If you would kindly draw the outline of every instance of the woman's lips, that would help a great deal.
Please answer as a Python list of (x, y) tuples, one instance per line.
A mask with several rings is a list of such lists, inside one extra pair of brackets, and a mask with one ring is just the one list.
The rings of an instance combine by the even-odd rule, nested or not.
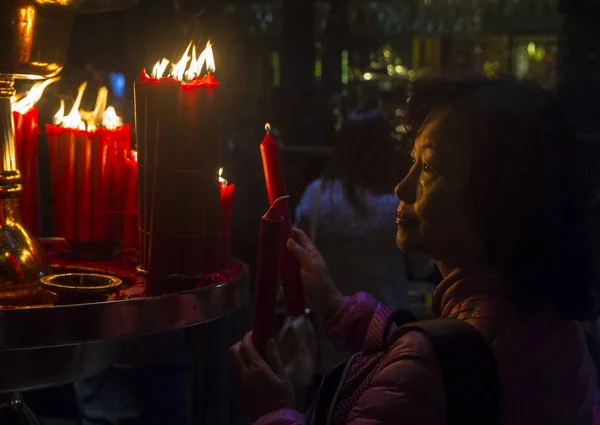
[(418, 224), (418, 220), (416, 218), (407, 216), (403, 214), (399, 213), (397, 214), (396, 223), (397, 225), (408, 226), (413, 226), (417, 224)]

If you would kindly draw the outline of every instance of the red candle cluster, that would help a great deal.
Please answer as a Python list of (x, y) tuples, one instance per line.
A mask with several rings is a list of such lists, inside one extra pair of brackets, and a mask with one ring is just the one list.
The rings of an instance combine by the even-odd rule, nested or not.
[(55, 232), (57, 236), (72, 240), (85, 241), (121, 241), (123, 237), (124, 223), (124, 206), (132, 202), (124, 192), (128, 179), (127, 156), (130, 146), (130, 125), (124, 125), (114, 130), (100, 129), (89, 131), (61, 127), (56, 125), (46, 125), (49, 146), (52, 192)]
[[(283, 283), (285, 303), (288, 316), (294, 317), (299, 316), (304, 314), (305, 306), (303, 288), (300, 276), (299, 265), (296, 259), (292, 257), (285, 247), (288, 239), (292, 236), (291, 216), (288, 198), (284, 198), (275, 205), (279, 214), (284, 220), (283, 224), (282, 235), (280, 242), (282, 246), (281, 265), (281, 272)], [(260, 146), (267, 191), (270, 204), (274, 205), (276, 200), (286, 195), (285, 185), (282, 166), (278, 144), (270, 133), (270, 127), (268, 123), (266, 126), (266, 134)]]
[(64, 103), (55, 117), (58, 125), (46, 125), (49, 148), (55, 234), (70, 241), (95, 243), (106, 242), (117, 245), (121, 243), (127, 247), (134, 247), (138, 238), (136, 237), (137, 169), (135, 155), (131, 150), (131, 125), (123, 125), (112, 107), (106, 108), (107, 88), (100, 89), (94, 112), (78, 111), (85, 86), (85, 82), (79, 89), (79, 93), (72, 110), (66, 117), (64, 113)]
[[(218, 176), (219, 162), (219, 144), (217, 90), (218, 84), (213, 75), (214, 62), (210, 45), (197, 57), (194, 46), (190, 57), (191, 43), (180, 61), (176, 65), (165, 59), (156, 64), (150, 76), (143, 70), (135, 84), (135, 103), (136, 137), (138, 154), (141, 245), (141, 267), (149, 273), (151, 281), (159, 281), (170, 275), (195, 277), (219, 271), (220, 257), (220, 213), (221, 201)], [(201, 77), (201, 70), (206, 63), (207, 74)]]

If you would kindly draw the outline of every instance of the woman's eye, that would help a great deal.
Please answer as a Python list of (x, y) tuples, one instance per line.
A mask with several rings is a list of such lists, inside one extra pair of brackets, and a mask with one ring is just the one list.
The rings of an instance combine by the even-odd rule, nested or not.
[(428, 164), (427, 163), (423, 163), (423, 170), (427, 172), (433, 172), (433, 168)]

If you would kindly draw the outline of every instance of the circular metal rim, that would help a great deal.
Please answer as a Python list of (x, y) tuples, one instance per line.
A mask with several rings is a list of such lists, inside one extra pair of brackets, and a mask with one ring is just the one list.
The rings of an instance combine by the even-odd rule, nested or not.
[(249, 274), (247, 264), (239, 262), (243, 265), (243, 269), (238, 275), (226, 282), (208, 287), (158, 296), (116, 301), (58, 306), (43, 306), (4, 310), (0, 310), (0, 350), (17, 350), (50, 347), (128, 338), (173, 330), (212, 321), (225, 316), (242, 307), (250, 298)]
[[(54, 274), (45, 276), (40, 279), (42, 285), (51, 291), (65, 291), (84, 294), (88, 293), (105, 292), (118, 289), (122, 284), (122, 280), (118, 277), (96, 273), (61, 273), (59, 274)], [(91, 276), (104, 279), (108, 281), (106, 284), (93, 286), (80, 286), (63, 284), (55, 282), (56, 279), (66, 276)]]

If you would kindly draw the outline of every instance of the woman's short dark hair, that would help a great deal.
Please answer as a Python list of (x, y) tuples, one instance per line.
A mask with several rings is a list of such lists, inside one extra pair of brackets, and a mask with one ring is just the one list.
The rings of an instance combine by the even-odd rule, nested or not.
[(342, 182), (347, 201), (359, 212), (366, 212), (366, 207), (358, 195), (358, 189), (364, 189), (374, 194), (392, 194), (396, 181), (397, 176), (394, 165), (394, 145), (390, 125), (379, 113), (376, 109), (350, 111), (337, 137), (332, 159), (323, 176), (323, 181), (326, 185), (336, 179)]
[(590, 307), (592, 278), (589, 243), (591, 196), (588, 174), (582, 160), (581, 147), (574, 132), (563, 117), (558, 101), (536, 84), (507, 77), (500, 77), (495, 79), (475, 78), (451, 81), (435, 80), (417, 84), (407, 107), (406, 119), (409, 133), (419, 130), (429, 113), (444, 110), (446, 119), (462, 119), (465, 136), (470, 138), (475, 159), (467, 195), (467, 200), (479, 230), (486, 243), (486, 258), (490, 266), (506, 281), (511, 301), (524, 313), (551, 307), (560, 315), (573, 318), (582, 318)]

